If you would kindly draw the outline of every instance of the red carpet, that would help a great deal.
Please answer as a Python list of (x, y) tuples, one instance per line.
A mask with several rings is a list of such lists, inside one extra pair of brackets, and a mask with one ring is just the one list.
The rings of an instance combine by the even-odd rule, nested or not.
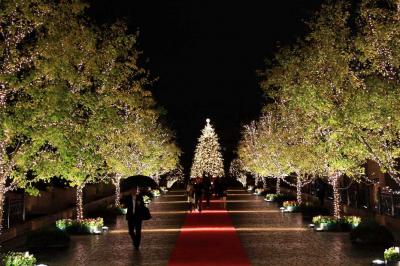
[(211, 202), (211, 209), (204, 209), (202, 213), (195, 212), (188, 214), (183, 227), (178, 238), (176, 246), (170, 258), (169, 265), (174, 266), (189, 265), (213, 266), (211, 265), (228, 266), (244, 266), (250, 265), (248, 258), (240, 243), (239, 237), (237, 235), (228, 212), (222, 209), (221, 203)]

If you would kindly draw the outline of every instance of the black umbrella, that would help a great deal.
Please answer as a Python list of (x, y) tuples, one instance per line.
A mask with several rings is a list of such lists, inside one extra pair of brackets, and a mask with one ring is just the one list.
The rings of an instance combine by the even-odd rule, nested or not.
[(136, 187), (150, 187), (153, 189), (157, 187), (158, 187), (157, 183), (150, 177), (142, 175), (138, 175), (134, 176), (131, 176), (127, 178), (122, 180), (121, 184), (121, 188), (124, 190), (127, 190)]

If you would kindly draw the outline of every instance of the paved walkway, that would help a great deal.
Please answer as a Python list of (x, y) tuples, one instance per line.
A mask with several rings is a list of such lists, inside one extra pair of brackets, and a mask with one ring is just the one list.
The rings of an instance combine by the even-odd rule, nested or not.
[[(353, 248), (349, 240), (348, 233), (319, 233), (309, 230), (301, 214), (287, 213), (281, 213), (274, 203), (265, 203), (262, 198), (249, 194), (243, 190), (230, 190), (228, 197), (227, 208), (242, 245), (252, 265), (370, 265), (371, 260), (382, 256), (383, 250), (374, 251), (360, 250)], [(69, 249), (49, 253), (45, 251), (40, 254), (36, 254), (40, 262), (50, 266), (55, 265), (63, 266), (68, 265), (102, 266), (121, 265), (167, 265), (174, 248), (186, 216), (186, 206), (184, 191), (171, 191), (166, 195), (154, 200), (150, 206), (153, 217), (150, 221), (144, 221), (142, 243), (140, 251), (133, 250), (131, 241), (127, 233), (127, 226), (124, 217), (120, 216), (107, 234), (95, 236), (73, 236), (71, 245)]]

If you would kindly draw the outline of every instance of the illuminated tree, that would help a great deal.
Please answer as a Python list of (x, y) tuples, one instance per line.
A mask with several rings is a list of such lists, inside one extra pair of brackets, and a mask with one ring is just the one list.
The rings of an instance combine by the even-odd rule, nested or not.
[(379, 1), (363, 0), (360, 5), (359, 32), (355, 40), (356, 52), (359, 66), (357, 72), (364, 80), (363, 89), (358, 92), (347, 106), (348, 131), (353, 132), (361, 143), (368, 157), (378, 163), (383, 171), (400, 184), (398, 161), (400, 154), (399, 134), (400, 130), (400, 112), (398, 106), (398, 100), (400, 96), (400, 88), (399, 83), (400, 71), (400, 2), (396, 0), (383, 2)]
[(39, 148), (40, 146), (32, 136), (34, 129), (25, 126), (27, 121), (32, 121), (30, 113), (25, 111), (20, 102), (24, 102), (28, 104), (35, 101), (35, 97), (28, 97), (28, 90), (37, 85), (33, 78), (35, 70), (33, 62), (40, 56), (37, 50), (37, 40), (31, 37), (39, 34), (43, 27), (45, 21), (45, 17), (51, 9), (49, 4), (45, 1), (11, 1), (5, 0), (0, 2), (0, 119), (1, 123), (0, 130), (0, 234), (1, 232), (1, 223), (3, 215), (3, 206), (6, 192), (10, 191), (17, 188), (27, 188), (27, 192), (33, 193), (38, 192), (31, 186), (37, 179), (45, 179), (45, 177), (33, 176), (27, 177), (16, 163), (22, 161), (22, 156), (26, 150), (33, 152), (33, 148)]
[(191, 170), (191, 178), (200, 177), (204, 174), (216, 177), (220, 177), (224, 176), (224, 169), (220, 146), (218, 141), (218, 137), (210, 123), (210, 119), (207, 119), (205, 128), (202, 130), (202, 134), (199, 139), (195, 152)]
[(365, 161), (365, 155), (362, 151), (360, 143), (356, 140), (355, 135), (346, 131), (348, 124), (346, 118), (346, 106), (351, 100), (353, 95), (361, 89), (362, 83), (351, 68), (353, 58), (349, 27), (347, 23), (349, 18), (348, 7), (342, 3), (323, 6), (317, 17), (309, 24), (311, 31), (305, 42), (292, 49), (286, 49), (283, 55), (277, 56), (277, 67), (268, 73), (263, 86), (274, 99), (286, 109), (286, 114), (295, 114), (300, 117), (302, 128), (303, 139), (307, 140), (321, 161), (321, 167), (323, 175), (328, 177), (329, 183), (333, 186), (334, 196), (334, 217), (340, 217), (339, 181), (342, 175), (356, 178), (364, 173), (361, 166)]
[(236, 158), (232, 160), (229, 170), (230, 176), (236, 178), (243, 186), (244, 188), (246, 185), (247, 177), (244, 170), (243, 169), (243, 165), (240, 159)]

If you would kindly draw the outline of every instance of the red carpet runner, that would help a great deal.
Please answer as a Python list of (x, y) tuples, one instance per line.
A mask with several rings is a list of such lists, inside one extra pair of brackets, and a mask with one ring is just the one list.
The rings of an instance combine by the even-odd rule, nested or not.
[(214, 265), (225, 266), (245, 266), (250, 265), (248, 258), (240, 243), (239, 237), (237, 235), (228, 212), (222, 208), (222, 203), (213, 201), (210, 209), (204, 209), (202, 213), (194, 212), (186, 216), (185, 223), (178, 238), (176, 246), (171, 256), (169, 266), (193, 265), (210, 266)]

